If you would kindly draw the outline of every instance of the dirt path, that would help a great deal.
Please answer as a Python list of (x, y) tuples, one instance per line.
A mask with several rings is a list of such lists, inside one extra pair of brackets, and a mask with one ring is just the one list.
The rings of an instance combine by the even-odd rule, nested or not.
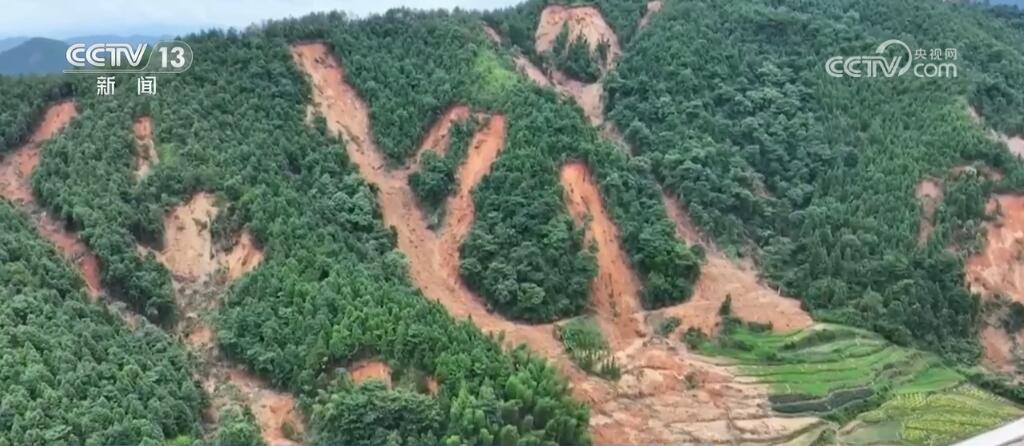
[(591, 284), (590, 299), (598, 322), (615, 352), (627, 346), (631, 342), (645, 335), (634, 316), (641, 311), (640, 298), (642, 286), (632, 269), (628, 257), (621, 247), (617, 228), (605, 210), (599, 190), (586, 165), (577, 161), (563, 165), (560, 176), (566, 195), (567, 206), (574, 220), (581, 226), (586, 224), (586, 239), (597, 247), (597, 276)]
[(934, 219), (935, 213), (942, 201), (943, 197), (943, 190), (941, 185), (938, 181), (929, 178), (921, 181), (918, 185), (916, 191), (916, 197), (918, 198), (921, 208), (921, 216), (919, 221), (918, 242), (918, 246), (924, 246), (930, 238), (934, 230)]
[(64, 101), (52, 105), (45, 113), (42, 120), (26, 143), (0, 156), (0, 195), (8, 199), (26, 212), (43, 237), (53, 243), (62, 256), (75, 266), (85, 281), (88, 294), (93, 301), (97, 301), (102, 292), (100, 268), (99, 260), (74, 232), (67, 230), (62, 223), (49, 216), (49, 213), (36, 204), (33, 194), (30, 176), (40, 161), (42, 144), (59, 133), (78, 115), (74, 101)]
[(148, 175), (154, 165), (159, 164), (159, 157), (153, 139), (153, 130), (152, 119), (146, 115), (137, 119), (133, 126), (133, 132), (135, 137), (136, 147), (136, 154), (134, 168), (134, 173), (137, 180), (141, 180)]

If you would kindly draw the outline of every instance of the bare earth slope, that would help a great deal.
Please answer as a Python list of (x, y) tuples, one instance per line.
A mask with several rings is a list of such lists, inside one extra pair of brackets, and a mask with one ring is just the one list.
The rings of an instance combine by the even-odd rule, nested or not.
[(99, 260), (77, 236), (74, 232), (68, 231), (59, 221), (54, 219), (44, 210), (36, 205), (32, 191), (31, 174), (40, 161), (42, 143), (53, 137), (69, 124), (77, 114), (74, 102), (64, 101), (53, 105), (46, 112), (41, 122), (25, 144), (3, 155), (0, 159), (0, 195), (17, 204), (28, 213), (43, 237), (53, 243), (61, 254), (75, 266), (85, 281), (89, 295), (95, 300), (102, 291)]
[[(438, 233), (431, 232), (406, 181), (414, 166), (390, 170), (375, 146), (366, 104), (346, 81), (343, 69), (322, 43), (305, 43), (292, 46), (293, 57), (310, 78), (315, 106), (326, 118), (329, 128), (346, 141), (346, 151), (364, 178), (376, 187), (384, 222), (397, 230), (399, 248), (408, 256), (411, 279), (428, 298), (438, 300), (454, 317), (469, 318), (485, 332), (503, 331), (512, 344), (524, 343), (534, 351), (554, 361), (571, 382), (574, 396), (592, 407), (591, 432), (596, 444), (709, 443), (733, 444), (748, 441), (771, 444), (792, 440), (793, 434), (821, 424), (814, 418), (797, 419), (777, 418), (770, 413), (766, 390), (760, 385), (736, 382), (727, 368), (714, 365), (698, 356), (688, 354), (678, 340), (653, 339), (630, 329), (625, 331), (615, 355), (623, 366), (623, 377), (615, 383), (584, 374), (567, 359), (561, 344), (554, 338), (551, 325), (530, 325), (514, 323), (488, 312), (480, 299), (467, 290), (458, 274), (458, 247), (473, 221), (472, 188), (484, 177), (503, 146), (507, 122), (497, 114), (473, 138), (465, 164), (458, 170), (458, 190), (449, 200), (446, 221)], [(582, 185), (567, 198), (592, 216), (605, 214), (596, 186), (590, 184), (584, 170), (569, 168), (571, 183)], [(603, 327), (645, 316), (632, 305), (621, 304), (617, 314), (597, 310), (595, 316)], [(608, 222), (594, 240), (603, 245), (614, 265), (619, 240), (608, 218), (597, 218)], [(427, 135), (433, 135), (461, 114), (448, 111)], [(697, 388), (685, 389), (682, 382), (688, 371), (701, 378)], [(714, 403), (715, 411), (704, 410), (709, 401)], [(425, 144), (418, 150), (442, 149)], [(627, 264), (624, 270), (626, 276), (632, 276)], [(424, 141), (434, 141), (438, 138), (427, 136)], [(619, 267), (626, 263), (619, 257)]]
[(384, 158), (375, 146), (370, 127), (368, 107), (345, 80), (344, 71), (322, 43), (311, 43), (293, 46), (292, 53), (300, 67), (311, 77), (317, 109), (326, 117), (328, 126), (345, 140), (349, 159), (356, 164), (362, 176), (377, 188), (379, 203), (385, 224), (396, 228), (399, 247), (409, 259), (409, 269), (412, 280), (428, 298), (440, 301), (454, 317), (471, 319), (484, 331), (493, 332), (504, 331), (508, 340), (514, 343), (526, 343), (532, 350), (550, 357), (562, 357), (562, 347), (551, 335), (551, 326), (518, 324), (510, 322), (489, 312), (480, 299), (469, 291), (458, 277), (457, 266), (458, 244), (472, 223), (472, 202), (468, 193), (487, 171), (504, 143), (505, 124), (503, 117), (494, 116), (482, 133), (474, 136), (466, 164), (458, 173), (458, 192), (449, 202), (445, 226), (438, 235), (431, 231), (417, 206), (415, 197), (408, 184), (409, 169), (387, 170)]
[(642, 285), (631, 269), (628, 257), (621, 247), (617, 229), (604, 208), (599, 191), (585, 164), (574, 162), (562, 166), (561, 179), (570, 213), (578, 225), (586, 225), (586, 239), (597, 247), (598, 274), (591, 285), (591, 304), (599, 315), (597, 319), (613, 350), (623, 349), (643, 333), (633, 316), (640, 311), (639, 299)]
[(133, 131), (136, 141), (136, 154), (134, 167), (134, 171), (136, 179), (140, 180), (146, 177), (154, 166), (159, 162), (159, 157), (156, 151), (153, 139), (153, 126), (152, 119), (148, 116), (144, 116), (137, 119), (133, 126)]

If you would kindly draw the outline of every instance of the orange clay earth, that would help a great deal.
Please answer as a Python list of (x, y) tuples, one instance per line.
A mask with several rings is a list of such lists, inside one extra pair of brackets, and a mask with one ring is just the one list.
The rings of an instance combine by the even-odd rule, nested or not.
[[(495, 114), (473, 138), (466, 162), (458, 171), (458, 190), (448, 201), (447, 219), (437, 233), (430, 231), (406, 181), (415, 166), (387, 170), (387, 163), (374, 144), (368, 107), (346, 80), (343, 68), (322, 43), (305, 43), (292, 46), (293, 57), (310, 78), (315, 106), (326, 119), (329, 129), (345, 139), (347, 153), (365, 179), (375, 187), (385, 223), (395, 228), (399, 247), (409, 259), (410, 277), (428, 298), (438, 300), (454, 317), (469, 318), (485, 332), (504, 332), (509, 343), (522, 343), (553, 361), (570, 380), (574, 396), (592, 407), (591, 432), (596, 444), (624, 444), (694, 442), (726, 443), (788, 441), (795, 434), (819, 427), (821, 419), (775, 417), (770, 410), (765, 386), (736, 382), (730, 370), (689, 352), (677, 341), (650, 338), (642, 327), (633, 329), (645, 315), (636, 309), (635, 295), (630, 293), (606, 294), (604, 304), (596, 305), (594, 317), (619, 347), (614, 353), (623, 367), (622, 378), (614, 383), (584, 374), (567, 359), (560, 344), (552, 334), (553, 325), (527, 325), (509, 321), (487, 311), (481, 300), (466, 288), (458, 273), (458, 248), (473, 222), (474, 212), (470, 191), (486, 174), (503, 147), (507, 124), (503, 116)], [(597, 278), (594, 289), (629, 290), (636, 287), (615, 281), (633, 274), (620, 268), (626, 266), (611, 221), (595, 226), (587, 233), (608, 265), (605, 272), (615, 280)], [(567, 191), (567, 201), (580, 212), (588, 212), (595, 221), (607, 214), (584, 166), (571, 164), (563, 173), (574, 187)], [(434, 134), (465, 114), (457, 106), (444, 113), (424, 141), (435, 141)], [(768, 303), (778, 294), (763, 290), (752, 272), (743, 272), (750, 282), (744, 285), (760, 292), (754, 300)], [(776, 322), (781, 327), (808, 326), (809, 318), (798, 312)], [(696, 389), (680, 388), (688, 371), (702, 378)], [(414, 158), (427, 149), (444, 150), (424, 143)], [(780, 298), (774, 303), (786, 305), (791, 301)], [(740, 295), (733, 302), (747, 302)]]
[(0, 159), (0, 194), (26, 211), (42, 236), (53, 243), (62, 256), (74, 265), (84, 279), (89, 296), (95, 301), (102, 292), (99, 260), (74, 232), (68, 230), (57, 220), (50, 217), (48, 213), (35, 204), (30, 178), (33, 171), (39, 163), (42, 145), (61, 131), (78, 115), (73, 101), (64, 101), (55, 104), (46, 111), (41, 122), (25, 144), (3, 155)]

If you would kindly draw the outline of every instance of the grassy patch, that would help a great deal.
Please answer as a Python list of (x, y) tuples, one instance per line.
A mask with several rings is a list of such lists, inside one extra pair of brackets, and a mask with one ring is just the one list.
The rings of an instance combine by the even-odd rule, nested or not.
[(610, 354), (608, 345), (596, 323), (590, 317), (579, 317), (569, 321), (557, 328), (558, 336), (565, 346), (567, 351), (574, 362), (586, 371), (608, 379), (617, 380), (620, 376), (620, 369), (618, 364)]

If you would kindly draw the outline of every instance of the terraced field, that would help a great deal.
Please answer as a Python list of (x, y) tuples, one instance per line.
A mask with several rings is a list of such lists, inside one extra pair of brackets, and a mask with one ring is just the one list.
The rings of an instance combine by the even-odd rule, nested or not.
[(770, 385), (772, 410), (787, 415), (817, 415), (845, 425), (835, 433), (840, 443), (853, 445), (898, 444), (948, 444), (1022, 416), (1024, 411), (1010, 402), (972, 386), (956, 371), (942, 364), (938, 357), (920, 351), (894, 346), (875, 334), (844, 326), (819, 324), (808, 329), (784, 334), (760, 331), (744, 325), (735, 325), (714, 339), (698, 342), (697, 349), (734, 367), (740, 380)]

